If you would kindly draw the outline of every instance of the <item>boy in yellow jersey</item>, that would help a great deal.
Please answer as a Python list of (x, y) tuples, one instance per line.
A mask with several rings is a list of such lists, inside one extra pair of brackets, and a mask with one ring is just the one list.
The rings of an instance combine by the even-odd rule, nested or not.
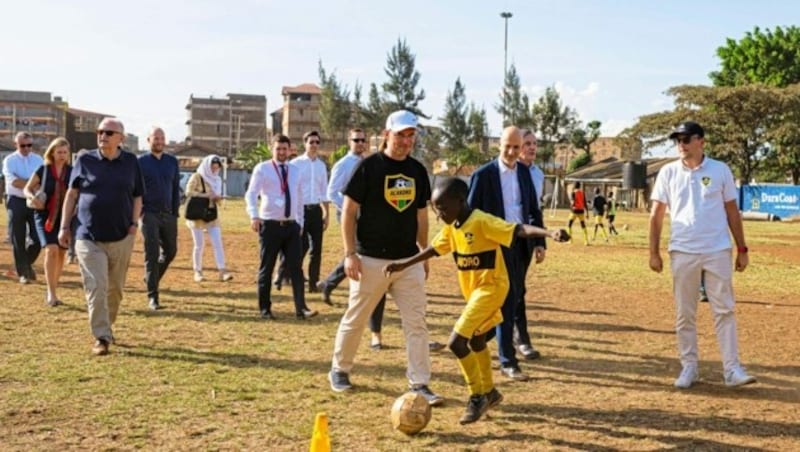
[(458, 278), (460, 287), (467, 304), (456, 323), (448, 345), (456, 356), (469, 389), (470, 398), (460, 424), (476, 422), (487, 410), (500, 402), (504, 398), (493, 385), (490, 354), (486, 344), (486, 333), (502, 321), (501, 307), (509, 289), (509, 280), (500, 246), (510, 246), (514, 238), (551, 237), (557, 241), (564, 241), (569, 238), (565, 231), (550, 231), (530, 225), (513, 224), (479, 210), (471, 210), (467, 203), (468, 186), (465, 182), (456, 178), (445, 178), (437, 185), (433, 192), (432, 202), (438, 217), (446, 224), (433, 240), (430, 246), (413, 257), (401, 262), (394, 262), (384, 267), (386, 276), (432, 257), (452, 253), (458, 268)]

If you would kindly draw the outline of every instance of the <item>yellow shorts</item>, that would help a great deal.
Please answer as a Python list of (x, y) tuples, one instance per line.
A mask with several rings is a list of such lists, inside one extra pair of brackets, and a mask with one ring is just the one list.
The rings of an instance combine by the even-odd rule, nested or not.
[(468, 338), (486, 333), (492, 328), (501, 323), (503, 319), (501, 308), (508, 292), (508, 285), (500, 285), (490, 288), (479, 288), (472, 292), (466, 306), (462, 312), (454, 327), (454, 331), (461, 336)]
[(585, 213), (576, 213), (572, 212), (569, 218), (569, 221), (577, 220), (583, 222), (585, 221)]
[(595, 224), (597, 224), (602, 225), (604, 222), (604, 216), (600, 215), (595, 215), (594, 218)]

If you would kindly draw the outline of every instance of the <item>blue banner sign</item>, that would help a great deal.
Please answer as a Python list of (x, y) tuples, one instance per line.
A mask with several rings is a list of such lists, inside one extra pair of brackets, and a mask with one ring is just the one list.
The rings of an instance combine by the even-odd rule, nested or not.
[(755, 212), (769, 213), (778, 217), (783, 220), (793, 217), (800, 217), (800, 186), (788, 185), (745, 185), (741, 187), (741, 210)]

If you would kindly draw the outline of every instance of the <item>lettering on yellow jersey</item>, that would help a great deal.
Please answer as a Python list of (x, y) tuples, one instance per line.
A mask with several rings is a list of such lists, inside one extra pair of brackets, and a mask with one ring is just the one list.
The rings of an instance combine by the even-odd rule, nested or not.
[(464, 271), (490, 269), (495, 269), (496, 253), (495, 249), (489, 251), (473, 254), (462, 254), (455, 252), (453, 254), (454, 259), (459, 271)]

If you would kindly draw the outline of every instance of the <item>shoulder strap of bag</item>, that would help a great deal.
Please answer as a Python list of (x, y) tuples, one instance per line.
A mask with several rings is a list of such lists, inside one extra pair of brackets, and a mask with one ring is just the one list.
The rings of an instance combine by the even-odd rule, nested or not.
[(202, 192), (205, 193), (206, 193), (206, 189), (205, 187), (204, 178), (201, 176), (200, 176), (202, 188)]

